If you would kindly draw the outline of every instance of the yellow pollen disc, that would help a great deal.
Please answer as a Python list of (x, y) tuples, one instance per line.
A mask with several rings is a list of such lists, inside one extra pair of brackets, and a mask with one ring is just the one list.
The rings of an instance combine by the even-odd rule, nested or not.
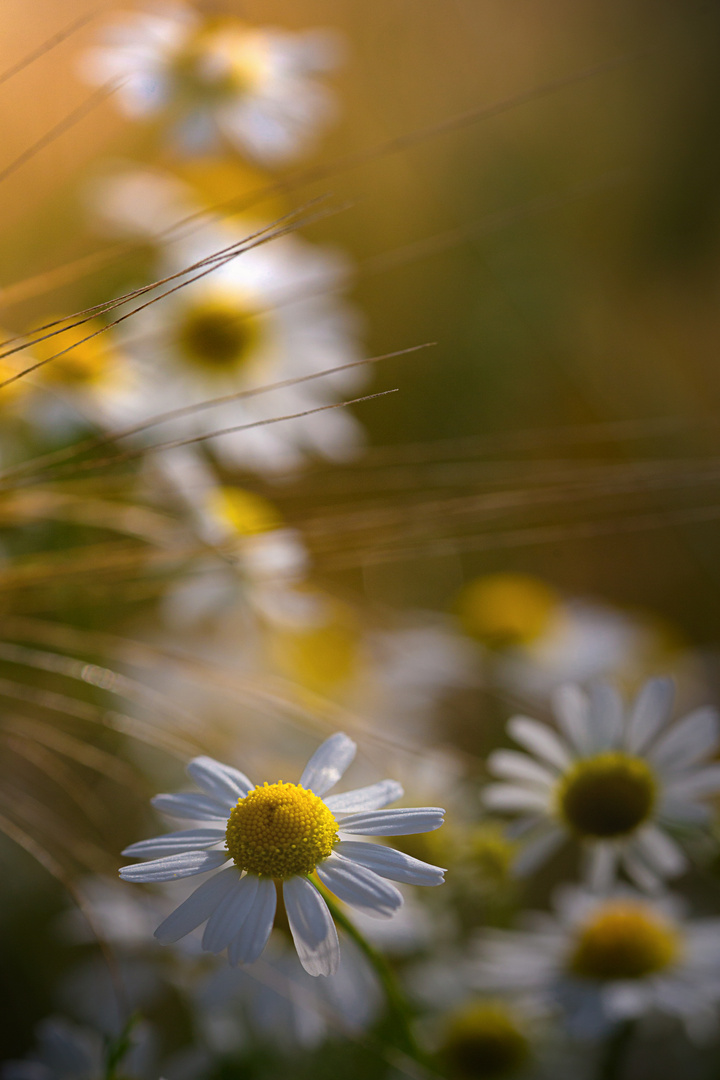
[(450, 1021), (443, 1044), (442, 1054), (452, 1075), (471, 1080), (479, 1080), (508, 1077), (520, 1070), (527, 1062), (530, 1055), (529, 1042), (507, 1008), (501, 1002), (482, 1002), (470, 1006), (457, 1013)]
[(569, 967), (573, 974), (585, 978), (600, 980), (616, 980), (639, 979), (666, 969), (677, 959), (680, 949), (678, 931), (649, 906), (641, 903), (616, 901), (605, 905), (580, 929), (569, 960)]
[(576, 762), (561, 780), (556, 794), (560, 815), (571, 830), (581, 837), (609, 839), (625, 835), (633, 831), (650, 816), (656, 801), (657, 789), (654, 774), (644, 760), (618, 751), (609, 751)]
[[(71, 389), (98, 385), (108, 380), (119, 368), (124, 359), (112, 342), (111, 331), (103, 330), (103, 324), (96, 320), (91, 320), (80, 326), (71, 326), (52, 337), (35, 344), (34, 348), (40, 359), (50, 361), (37, 371), (39, 379), (46, 383)], [(63, 353), (51, 360), (57, 353)]]
[(235, 297), (218, 297), (189, 305), (182, 314), (176, 329), (176, 343), (185, 360), (206, 372), (231, 373), (244, 366), (256, 348), (260, 335), (260, 320)]
[(540, 637), (548, 627), (558, 605), (558, 598), (555, 592), (541, 580), (523, 574), (499, 573), (471, 580), (461, 591), (456, 602), (456, 609), (464, 632), (493, 648), (505, 648), (529, 643)]
[(266, 49), (261, 36), (236, 25), (223, 25), (221, 20), (210, 20), (173, 58), (169, 71), (177, 95), (193, 104), (200, 102), (211, 104), (252, 91), (265, 76), (267, 69)]
[(209, 511), (233, 529), (238, 535), (245, 536), (257, 535), (280, 528), (282, 524), (282, 518), (274, 506), (261, 496), (239, 487), (224, 487), (214, 491), (209, 501)]
[(231, 812), (226, 831), (226, 842), (229, 853), (238, 867), (251, 873), (278, 879), (309, 874), (331, 854), (337, 837), (338, 825), (332, 813), (318, 796), (298, 785), (281, 782), (257, 787), (239, 801)]

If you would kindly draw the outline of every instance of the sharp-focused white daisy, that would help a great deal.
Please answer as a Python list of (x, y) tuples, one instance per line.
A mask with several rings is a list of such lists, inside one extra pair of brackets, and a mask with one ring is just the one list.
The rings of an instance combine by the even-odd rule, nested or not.
[(443, 822), (443, 810), (433, 807), (389, 810), (384, 808), (403, 795), (400, 784), (389, 779), (352, 792), (327, 796), (355, 757), (356, 744), (340, 732), (326, 740), (309, 760), (298, 784), (281, 781), (256, 787), (242, 772), (203, 756), (189, 763), (188, 773), (204, 792), (158, 795), (152, 803), (169, 817), (204, 822), (203, 826), (132, 844), (124, 853), (151, 860), (121, 869), (120, 877), (131, 882), (163, 882), (220, 870), (191, 894), (155, 931), (160, 943), (175, 942), (205, 922), (202, 946), (211, 953), (226, 950), (231, 965), (252, 963), (262, 954), (273, 927), (279, 887), (300, 961), (309, 975), (330, 975), (338, 969), (339, 951), (337, 932), (325, 900), (311, 880), (312, 874), (340, 900), (379, 917), (390, 917), (403, 903), (402, 893), (388, 880), (435, 887), (443, 882), (443, 870), (380, 844), (359, 842), (353, 837), (405, 835), (437, 829)]
[(505, 781), (485, 788), (484, 800), (491, 809), (520, 814), (519, 829), (529, 840), (516, 866), (519, 872), (528, 872), (570, 837), (580, 841), (588, 853), (590, 881), (597, 887), (608, 886), (620, 865), (637, 885), (646, 890), (656, 889), (663, 879), (680, 874), (686, 866), (685, 856), (666, 828), (688, 829), (710, 820), (710, 808), (702, 801), (720, 791), (720, 764), (707, 764), (717, 749), (720, 737), (716, 711), (705, 706), (670, 725), (674, 686), (670, 679), (649, 679), (627, 713), (618, 692), (608, 684), (595, 684), (587, 695), (576, 686), (563, 686), (554, 697), (554, 709), (560, 731), (530, 718), (516, 717), (507, 724), (510, 735), (530, 753), (496, 750), (487, 761), (490, 771)]
[(555, 915), (537, 915), (532, 928), (522, 931), (496, 931), (480, 942), (474, 978), (477, 986), (497, 991), (536, 995), (549, 1006), (559, 1005), (566, 1011), (571, 1027), (580, 1035), (595, 1037), (615, 1021), (657, 1012), (681, 1018), (691, 1035), (701, 1038), (716, 1030), (720, 985), (720, 920), (685, 920), (677, 902), (671, 899), (653, 900), (626, 888), (601, 897), (576, 888), (558, 891)]
[[(352, 367), (360, 358), (356, 313), (338, 295), (346, 286), (347, 268), (341, 255), (291, 235), (248, 249), (136, 314), (124, 326), (119, 342), (129, 358), (132, 386), (107, 401), (107, 418), (117, 426), (131, 427), (173, 410), (187, 411), (144, 432), (142, 438), (154, 442), (210, 436), (215, 432), (233, 429), (206, 442), (225, 464), (270, 473), (301, 467), (309, 453), (343, 461), (353, 454), (361, 440), (362, 427), (345, 409), (329, 409), (282, 423), (264, 422), (330, 405), (355, 391), (366, 379), (363, 366)], [(154, 172), (125, 175), (106, 185), (108, 191), (117, 183), (125, 194), (108, 196), (128, 230), (152, 240), (157, 238), (129, 207), (145, 204), (144, 190), (155, 207), (167, 199), (166, 213), (155, 213), (156, 222), (177, 221), (177, 208), (196, 206), (182, 184)], [(235, 245), (257, 232), (257, 224), (234, 219), (224, 225), (205, 225), (181, 241), (160, 245), (157, 275), (163, 279)], [(257, 393), (259, 389), (338, 368), (345, 370)], [(208, 408), (203, 404), (217, 398), (227, 399)], [(260, 423), (246, 431), (237, 428)]]
[(180, 3), (164, 3), (145, 11), (127, 12), (106, 28), (103, 43), (84, 54), (80, 73), (91, 83), (117, 82), (116, 97), (126, 115), (134, 119), (159, 116), (168, 121), (181, 147), (189, 153), (203, 153), (226, 144), (266, 165), (278, 165), (302, 154), (335, 113), (334, 97), (318, 78), (336, 67), (340, 52), (338, 39), (329, 31), (288, 32), (277, 28), (256, 28), (229, 17), (204, 17), (195, 9)]

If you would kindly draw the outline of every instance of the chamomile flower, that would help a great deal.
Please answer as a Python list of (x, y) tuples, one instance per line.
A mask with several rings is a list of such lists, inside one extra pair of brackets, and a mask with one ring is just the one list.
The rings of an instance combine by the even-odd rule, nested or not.
[(563, 889), (556, 895), (554, 915), (538, 915), (534, 925), (522, 931), (497, 931), (480, 943), (475, 976), (476, 986), (497, 991), (535, 994), (549, 1006), (562, 1006), (572, 1029), (580, 1036), (597, 1037), (613, 1022), (656, 1012), (680, 1018), (691, 1036), (701, 1038), (713, 1032), (717, 1025), (717, 1007), (720, 997), (720, 920), (686, 920), (675, 899), (652, 900), (630, 889), (619, 889), (602, 897), (580, 889)]
[(301, 154), (334, 114), (334, 98), (318, 78), (336, 66), (339, 50), (335, 36), (322, 30), (293, 33), (274, 28), (255, 28), (232, 18), (202, 17), (198, 11), (181, 3), (165, 3), (146, 11), (128, 12), (106, 28), (104, 42), (85, 53), (80, 73), (91, 83), (117, 82), (116, 97), (126, 115), (133, 119), (160, 117), (169, 120), (178, 143), (188, 153), (204, 153), (227, 144), (266, 165), (279, 165)]
[(124, 853), (151, 860), (123, 868), (119, 876), (131, 882), (163, 882), (220, 870), (200, 886), (154, 932), (161, 944), (177, 941), (205, 922), (202, 947), (217, 954), (226, 949), (231, 965), (249, 964), (260, 958), (272, 930), (280, 887), (293, 940), (303, 967), (311, 975), (330, 975), (338, 969), (339, 955), (338, 935), (326, 902), (310, 879), (315, 873), (322, 884), (344, 902), (380, 917), (390, 917), (403, 903), (402, 893), (386, 879), (431, 887), (443, 883), (443, 870), (378, 844), (359, 842), (352, 837), (404, 835), (436, 829), (442, 824), (443, 811), (435, 807), (389, 810), (384, 808), (403, 795), (401, 785), (389, 779), (358, 790), (325, 797), (353, 760), (357, 745), (341, 732), (327, 739), (310, 759), (298, 783), (278, 782), (256, 786), (240, 771), (205, 757), (195, 758), (187, 770), (203, 792), (156, 796), (154, 806), (171, 817), (205, 823), (201, 826), (131, 845)]
[(314, 980), (301, 968), (289, 937), (277, 932), (260, 961), (246, 969), (218, 968), (196, 988), (193, 996), (196, 1014), (206, 1042), (217, 1054), (235, 1053), (257, 1039), (278, 1049), (313, 1048), (336, 1034), (357, 1035), (368, 1028), (380, 1010), (383, 999), (377, 978), (367, 960), (352, 941), (344, 940), (341, 961), (336, 973), (326, 979)]
[(509, 722), (508, 731), (530, 754), (509, 750), (496, 750), (487, 761), (490, 771), (507, 782), (488, 786), (484, 793), (485, 804), (495, 810), (520, 814), (519, 828), (529, 839), (515, 868), (526, 873), (571, 837), (581, 842), (589, 856), (590, 881), (597, 887), (606, 887), (620, 866), (641, 889), (654, 890), (663, 879), (683, 872), (686, 857), (665, 828), (697, 826), (709, 820), (710, 812), (702, 800), (720, 791), (720, 765), (707, 763), (717, 749), (720, 736), (717, 714), (712, 708), (700, 708), (672, 725), (673, 681), (660, 678), (648, 680), (627, 713), (615, 688), (605, 683), (593, 685), (588, 696), (572, 684), (559, 689), (553, 702), (560, 732), (535, 720), (517, 716)]
[[(365, 377), (360, 361), (356, 313), (340, 297), (348, 281), (347, 265), (340, 254), (290, 235), (245, 250), (165, 297), (163, 301), (137, 312), (119, 337), (133, 381), (127, 392), (114, 397), (115, 425), (132, 427), (175, 409), (183, 413), (149, 430), (152, 441), (202, 438), (226, 466), (275, 473), (301, 467), (309, 455), (318, 454), (333, 460), (345, 460), (355, 452), (363, 434), (359, 424), (345, 409), (327, 409), (275, 425), (267, 421), (328, 406), (360, 387)], [(153, 205), (155, 222), (164, 225), (203, 207), (181, 182), (150, 171), (124, 174), (103, 185), (118, 227), (154, 242), (160, 240), (136, 206)], [(204, 224), (180, 241), (158, 244), (158, 277), (172, 276), (256, 235), (258, 224), (234, 218), (225, 224)], [(204, 403), (219, 398), (224, 400), (207, 408)]]
[(450, 1075), (462, 1080), (499, 1080), (527, 1073), (532, 1063), (531, 1041), (526, 1026), (514, 1008), (499, 1000), (480, 999), (466, 1003), (447, 1017), (439, 1054)]

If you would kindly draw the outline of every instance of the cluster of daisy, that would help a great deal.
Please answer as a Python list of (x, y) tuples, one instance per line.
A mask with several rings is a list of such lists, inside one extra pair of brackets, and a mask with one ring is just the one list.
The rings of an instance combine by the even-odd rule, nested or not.
[[(298, 779), (255, 782), (234, 765), (199, 755), (186, 768), (196, 790), (156, 795), (152, 805), (180, 828), (127, 846), (123, 882), (165, 886), (170, 892), (96, 898), (92, 905), (108, 940), (125, 951), (153, 937), (195, 972), (192, 980), (174, 973), (173, 990), (187, 992), (205, 1046), (220, 1054), (235, 1052), (246, 1028), (285, 1045), (315, 1046), (335, 1031), (354, 1034), (370, 1026), (382, 1008), (382, 951), (422, 955), (424, 963), (405, 968), (413, 1009), (434, 1015), (435, 1028), (419, 1057), (459, 1080), (582, 1073), (587, 1064), (556, 1032), (598, 1042), (625, 1020), (657, 1014), (678, 1018), (694, 1039), (715, 1032), (720, 994), (720, 920), (690, 918), (666, 884), (687, 871), (712, 822), (712, 801), (720, 792), (720, 730), (714, 709), (700, 708), (673, 722), (673, 680), (651, 677), (628, 706), (616, 686), (635, 686), (647, 672), (675, 666), (679, 654), (650, 620), (559, 595), (545, 583), (521, 574), (490, 574), (466, 584), (446, 617), (417, 613), (380, 630), (314, 582), (304, 537), (244, 477), (274, 479), (302, 468), (314, 455), (342, 463), (363, 443), (359, 422), (335, 405), (363, 385), (359, 317), (344, 296), (352, 274), (343, 254), (311, 243), (281, 224), (283, 207), (262, 216), (251, 198), (265, 170), (298, 158), (332, 116), (333, 101), (322, 79), (339, 57), (333, 35), (260, 29), (176, 3), (127, 13), (83, 59), (83, 77), (114, 90), (114, 100), (128, 118), (159, 128), (170, 166), (123, 165), (87, 185), (95, 229), (143, 254), (154, 278), (168, 287), (161, 304), (143, 304), (115, 327), (87, 320), (9, 357), (9, 374), (40, 360), (35, 377), (9, 385), (12, 414), (0, 421), (0, 462), (14, 459), (14, 425), (29, 421), (61, 443), (88, 426), (146, 458), (137, 481), (146, 503), (172, 503), (201, 547), (190, 574), (176, 578), (163, 594), (164, 641), (179, 637), (220, 668), (272, 677), (277, 700), (307, 712), (320, 701), (344, 710), (393, 767), (400, 761), (410, 789), (450, 806), (450, 826), (437, 836), (445, 811), (437, 806), (389, 808), (406, 794), (397, 779), (380, 779), (340, 794), (334, 790), (353, 761), (357, 744), (341, 732), (322, 741)], [(453, 740), (433, 726), (434, 706), (443, 695), (481, 692), (542, 708), (552, 699), (552, 722), (515, 715), (506, 731), (519, 748), (494, 749), (483, 764), (494, 778), (478, 798), (464, 761), (428, 745)], [(51, 1020), (41, 1029), (35, 1061), (14, 1065), (6, 1077), (96, 1076), (109, 1058), (96, 1033)], [(558, 889), (551, 913), (526, 913), (527, 927), (506, 928), (522, 882), (548, 863), (573, 865), (580, 882)], [(397, 887), (442, 885), (447, 865), (453, 869), (446, 902), (418, 901)], [(96, 1030), (115, 1030), (98, 1012), (99, 978), (90, 974), (86, 1016)], [(159, 963), (124, 972), (153, 1002)], [(495, 903), (504, 927), (474, 935)], [(176, 1075), (211, 1075), (210, 1054)], [(156, 674), (185, 690), (183, 664)], [(237, 723), (233, 742), (242, 763), (246, 729)], [(68, 990), (76, 1004), (82, 998), (80, 978)], [(228, 964), (200, 965), (224, 952)]]

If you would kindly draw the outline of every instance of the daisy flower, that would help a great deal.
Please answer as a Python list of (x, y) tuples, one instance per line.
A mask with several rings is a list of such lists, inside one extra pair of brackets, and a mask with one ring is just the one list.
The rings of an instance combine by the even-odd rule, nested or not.
[(285, 934), (276, 933), (261, 960), (249, 968), (235, 969), (225, 966), (217, 969), (194, 990), (193, 1004), (205, 1041), (216, 1054), (237, 1053), (254, 1041), (261, 1041), (276, 1049), (315, 1048), (334, 1035), (341, 1034), (357, 1036), (375, 1020), (382, 1006), (382, 993), (376, 976), (368, 961), (351, 940), (343, 941), (342, 957), (337, 973), (325, 979), (314, 980), (299, 965), (295, 951)]
[(670, 679), (658, 678), (647, 681), (627, 713), (616, 689), (605, 683), (593, 685), (588, 696), (573, 684), (561, 688), (554, 697), (554, 709), (560, 731), (530, 718), (515, 717), (508, 723), (509, 734), (530, 753), (500, 749), (489, 756), (488, 768), (506, 782), (488, 786), (483, 799), (491, 809), (519, 814), (518, 830), (529, 838), (515, 868), (522, 873), (532, 869), (571, 836), (580, 841), (588, 855), (590, 880), (597, 888), (608, 886), (620, 865), (638, 886), (651, 892), (665, 879), (683, 872), (687, 860), (666, 828), (688, 828), (707, 822), (711, 813), (702, 800), (720, 791), (720, 764), (707, 764), (717, 748), (720, 735), (716, 711), (703, 707), (670, 725), (674, 686)]
[(188, 152), (202, 153), (227, 144), (267, 165), (278, 165), (300, 155), (335, 112), (333, 97), (317, 78), (336, 66), (339, 51), (337, 38), (329, 31), (288, 32), (275, 28), (253, 28), (233, 18), (203, 18), (197, 10), (179, 3), (166, 3), (145, 11), (129, 12), (106, 28), (104, 42), (88, 51), (82, 59), (81, 74), (94, 85), (117, 80), (116, 98), (126, 115), (134, 119), (160, 116), (169, 120), (178, 142)]
[(692, 1038), (705, 1038), (716, 1029), (720, 986), (720, 920), (686, 920), (675, 898), (651, 899), (630, 889), (619, 889), (602, 897), (577, 888), (559, 890), (553, 915), (537, 915), (533, 926), (521, 931), (496, 931), (481, 944), (475, 972), (476, 986), (497, 991), (536, 995), (549, 1006), (561, 1005), (577, 1035), (599, 1037), (614, 1022), (656, 1012), (680, 1018)]
[[(276, 425), (262, 422), (332, 404), (362, 385), (367, 373), (355, 363), (361, 359), (356, 313), (340, 296), (348, 282), (348, 269), (343, 255), (290, 234), (248, 249), (143, 310), (126, 323), (118, 340), (127, 358), (131, 382), (126, 393), (115, 393), (106, 403), (106, 416), (117, 426), (134, 426), (177, 408), (188, 412), (148, 430), (153, 442), (202, 437), (226, 466), (270, 473), (301, 467), (310, 453), (334, 460), (347, 460), (361, 441), (362, 427), (345, 409), (329, 409)], [(195, 228), (190, 236), (163, 244), (138, 207), (153, 207), (154, 222), (160, 231), (183, 216), (203, 208), (189, 187), (160, 173), (131, 171), (103, 184), (117, 229), (158, 243), (158, 277), (174, 275), (256, 234), (258, 224), (236, 218)], [(259, 389), (337, 368), (330, 374), (255, 394)], [(215, 398), (227, 399), (208, 408), (195, 407)], [(222, 429), (233, 429), (222, 435), (212, 435)]]
[(217, 954), (226, 949), (231, 965), (250, 964), (261, 956), (272, 930), (280, 887), (290, 929), (301, 963), (310, 976), (334, 974), (339, 964), (338, 935), (327, 905), (310, 878), (314, 874), (339, 900), (380, 917), (390, 917), (403, 903), (402, 893), (386, 879), (412, 884), (433, 886), (443, 883), (443, 870), (378, 844), (358, 842), (354, 836), (406, 835), (436, 829), (442, 824), (443, 810), (432, 807), (389, 810), (384, 808), (404, 794), (399, 784), (389, 779), (355, 791), (327, 796), (355, 757), (356, 744), (341, 732), (328, 738), (311, 757), (298, 783), (281, 782), (256, 786), (240, 771), (206, 757), (195, 758), (186, 770), (203, 792), (159, 795), (152, 802), (158, 810), (174, 818), (201, 822), (205, 825), (133, 844), (123, 852), (151, 860), (123, 868), (119, 876), (130, 882), (163, 882), (220, 870), (200, 886), (154, 932), (161, 944), (177, 941), (205, 922), (202, 947)]

